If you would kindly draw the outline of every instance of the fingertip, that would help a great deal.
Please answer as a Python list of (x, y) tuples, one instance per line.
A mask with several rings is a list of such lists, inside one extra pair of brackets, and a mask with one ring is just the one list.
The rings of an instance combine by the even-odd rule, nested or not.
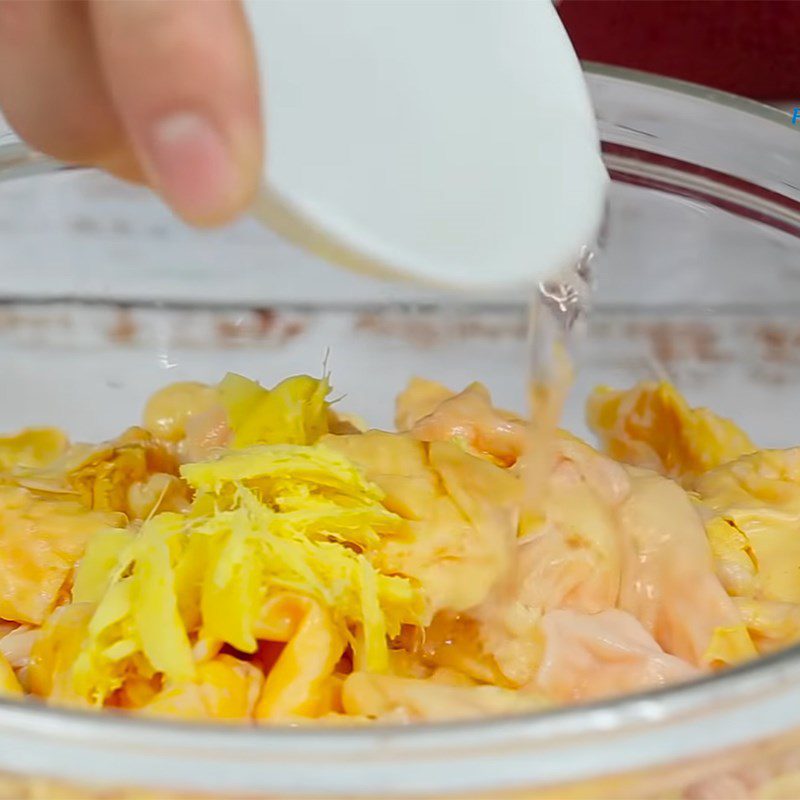
[(154, 187), (181, 218), (193, 225), (212, 226), (229, 222), (248, 207), (252, 202), (258, 182), (257, 177), (260, 171), (260, 150), (257, 131), (222, 131), (210, 115), (194, 110), (170, 111), (152, 123), (144, 139), (143, 160), (145, 171)]

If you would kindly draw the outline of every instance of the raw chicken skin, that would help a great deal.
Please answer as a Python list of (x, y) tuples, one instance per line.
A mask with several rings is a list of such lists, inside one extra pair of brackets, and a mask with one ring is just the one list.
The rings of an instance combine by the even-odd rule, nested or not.
[(569, 610), (554, 610), (545, 615), (542, 621), (545, 643), (544, 653), (537, 680), (538, 687), (554, 700), (565, 702), (596, 699), (660, 686), (700, 675), (701, 671), (684, 660), (665, 653), (656, 641), (632, 615), (612, 608), (592, 615)]
[[(651, 471), (625, 467), (571, 437), (561, 437), (556, 465), (547, 487), (544, 523), (534, 531), (523, 531), (508, 579), (474, 615), (482, 621), (481, 634), (486, 649), (491, 652), (503, 675), (515, 685), (523, 686), (534, 680), (543, 651), (542, 628), (551, 611), (571, 610), (582, 615), (582, 632), (589, 632), (595, 624), (598, 640), (613, 644), (618, 626), (606, 626), (601, 613), (615, 608), (628, 613), (661, 651), (699, 669), (714, 663), (740, 660), (755, 654), (738, 610), (715, 573), (712, 554), (700, 516), (685, 491), (674, 482)], [(654, 673), (644, 669), (640, 674), (642, 682)], [(609, 649), (594, 654), (599, 663)], [(603, 692), (610, 691), (611, 677)]]
[(708, 472), (698, 478), (694, 485), (700, 505), (707, 517), (706, 529), (717, 559), (717, 569), (729, 593), (734, 596), (760, 652), (767, 652), (800, 639), (800, 490), (800, 447), (784, 450), (768, 450), (746, 455)]
[(547, 703), (541, 696), (534, 693), (523, 694), (494, 686), (483, 685), (463, 686), (449, 686), (429, 680), (377, 675), (354, 672), (344, 682), (342, 693), (344, 709), (346, 713), (371, 719), (387, 719), (406, 723), (444, 719), (459, 719), (506, 714), (527, 710), (531, 711), (545, 707)]
[(474, 452), (489, 456), (502, 466), (512, 466), (524, 450), (526, 429), (524, 422), (511, 414), (493, 408), (488, 390), (480, 383), (472, 383), (460, 393), (446, 397), (426, 415), (415, 419), (416, 414), (428, 409), (428, 403), (441, 395), (438, 385), (418, 381), (403, 393), (398, 404), (397, 417), (407, 423), (413, 421), (409, 428), (411, 435), (423, 441), (458, 441)]
[(643, 382), (626, 391), (614, 391), (602, 386), (594, 390), (587, 403), (587, 417), (589, 425), (611, 457), (635, 466), (652, 469), (682, 482), (715, 467), (756, 449), (747, 434), (732, 422), (705, 408), (692, 408), (670, 383)]
[(166, 687), (151, 701), (144, 706), (140, 712), (148, 716), (173, 717), (184, 719), (234, 721), (251, 718), (263, 684), (263, 675), (260, 670), (250, 664), (227, 655), (221, 655), (198, 666), (196, 679), (179, 685)]
[(58, 604), (59, 596), (87, 542), (96, 531), (123, 524), (117, 515), (98, 511), (88, 511), (73, 499), (61, 497), (41, 497), (21, 487), (0, 486), (0, 614), (4, 620), (40, 625)]
[(516, 478), (500, 468), (465, 452), (455, 444), (444, 442), (423, 443), (407, 435), (372, 431), (359, 435), (326, 437), (323, 443), (349, 456), (385, 493), (385, 505), (407, 520), (408, 537), (383, 542), (382, 558), (389, 570), (415, 577), (425, 587), (432, 613), (445, 608), (461, 612), (482, 602), (501, 575), (506, 572), (516, 534), (520, 487)]
[(455, 393), (442, 384), (414, 376), (403, 391), (397, 396), (395, 406), (395, 426), (398, 431), (405, 432), (409, 430), (420, 420), (434, 412), (444, 401), (453, 397)]
[(701, 521), (687, 494), (676, 483), (651, 472), (630, 467), (631, 493), (621, 508), (619, 517), (625, 542), (619, 607), (635, 616), (667, 651), (697, 665), (707, 663), (710, 658), (708, 651), (716, 629), (735, 630), (742, 627), (741, 616), (715, 574), (711, 550)]

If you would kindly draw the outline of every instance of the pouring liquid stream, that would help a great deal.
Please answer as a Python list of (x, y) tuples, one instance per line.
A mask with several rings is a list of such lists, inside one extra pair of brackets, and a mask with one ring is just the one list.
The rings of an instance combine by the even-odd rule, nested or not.
[(585, 330), (591, 297), (592, 275), (591, 271), (592, 251), (584, 246), (578, 261), (537, 286), (530, 301), (528, 325), (528, 399), (530, 420), (523, 458), (523, 526), (527, 527), (543, 519), (547, 479), (554, 466), (559, 425), (566, 398), (573, 382), (576, 351)]

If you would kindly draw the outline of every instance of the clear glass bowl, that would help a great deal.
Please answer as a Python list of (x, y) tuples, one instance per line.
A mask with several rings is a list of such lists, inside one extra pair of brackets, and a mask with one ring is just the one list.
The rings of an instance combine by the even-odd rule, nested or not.
[[(390, 425), (393, 396), (413, 373), (460, 387), (474, 378), (488, 383), (499, 404), (523, 410), (525, 301), (515, 296), (454, 297), (342, 274), (284, 244), (250, 220), (222, 232), (198, 234), (179, 226), (150, 194), (87, 170), (62, 170), (13, 144), (0, 147), (0, 363), (4, 380), (0, 429), (45, 423), (61, 424), (79, 438), (108, 438), (136, 419), (149, 392), (178, 378), (214, 381), (231, 369), (270, 383), (294, 372), (319, 372), (326, 356), (344, 405), (377, 426)], [(466, 723), (350, 730), (229, 728), (168, 724), (60, 711), (6, 701), (0, 704), (0, 769), (7, 775), (0, 796), (191, 795), (289, 797), (675, 798), (800, 797), (800, 651), (792, 650), (697, 683), (553, 713)], [(691, 399), (735, 418), (765, 447), (800, 444), (800, 140), (787, 115), (739, 98), (625, 71), (587, 67), (613, 184), (596, 305), (566, 423), (583, 434), (582, 397), (597, 382), (626, 386), (641, 378), (667, 375)]]

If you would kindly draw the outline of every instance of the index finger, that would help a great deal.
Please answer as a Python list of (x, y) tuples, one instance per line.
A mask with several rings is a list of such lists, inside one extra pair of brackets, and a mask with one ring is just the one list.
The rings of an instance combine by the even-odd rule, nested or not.
[(99, 58), (113, 102), (148, 180), (181, 217), (195, 224), (215, 224), (231, 219), (251, 202), (261, 174), (262, 142), (258, 79), (252, 44), (241, 5), (233, 0), (207, 0), (198, 3), (181, 0), (118, 0), (92, 3), (91, 14)]

